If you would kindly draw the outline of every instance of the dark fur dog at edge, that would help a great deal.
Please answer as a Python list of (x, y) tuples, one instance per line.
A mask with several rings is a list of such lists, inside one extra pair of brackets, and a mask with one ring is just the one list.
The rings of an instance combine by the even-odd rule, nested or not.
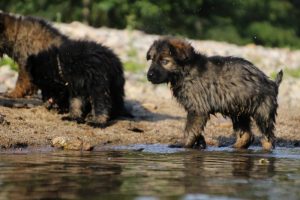
[(123, 67), (118, 57), (108, 48), (94, 42), (84, 41), (75, 41), (71, 40), (63, 43), (60, 47), (53, 47), (36, 55), (31, 55), (28, 59), (26, 67), (30, 75), (32, 82), (42, 90), (42, 95), (53, 99), (58, 102), (62, 102), (63, 107), (65, 102), (69, 105), (69, 115), (66, 119), (83, 122), (86, 117), (86, 121), (92, 125), (106, 126), (108, 120), (123, 114), (124, 110), (124, 85), (125, 81), (123, 73)]
[(275, 147), (275, 140), (274, 129), (278, 106), (277, 102), (278, 88), (283, 76), (282, 70), (278, 73), (275, 81), (270, 80), (264, 73), (248, 61), (241, 58), (216, 56), (208, 57), (198, 52), (187, 42), (183, 40), (174, 38), (164, 38), (154, 42), (147, 53), (147, 60), (152, 60), (150, 68), (147, 74), (148, 80), (155, 84), (165, 83), (169, 83), (174, 96), (187, 112), (187, 121), (185, 129), (185, 140), (183, 145), (187, 147), (202, 148), (206, 148), (206, 143), (203, 134), (204, 128), (211, 114), (220, 113), (231, 118), (237, 139), (234, 145), (235, 148), (248, 148), (253, 140), (253, 135), (251, 129), (251, 118), (255, 121), (260, 131), (264, 135), (261, 141), (264, 149), (269, 150)]
[(37, 90), (35, 86), (30, 82), (27, 71), (25, 69), (26, 62), (29, 55), (36, 54), (53, 46), (60, 46), (62, 42), (67, 40), (67, 37), (63, 35), (56, 29), (50, 24), (43, 20), (38, 18), (32, 17), (19, 16), (2, 12), (0, 10), (0, 57), (4, 54), (6, 54), (14, 60), (18, 64), (19, 68), (19, 73), (17, 81), (15, 88), (12, 92), (6, 95), (13, 98), (18, 98), (22, 97), (26, 95), (33, 95)]

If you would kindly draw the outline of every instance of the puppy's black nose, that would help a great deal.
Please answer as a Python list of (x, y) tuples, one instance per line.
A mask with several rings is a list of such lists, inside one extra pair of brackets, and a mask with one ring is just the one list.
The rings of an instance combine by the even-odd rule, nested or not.
[(147, 76), (148, 80), (149, 80), (153, 79), (154, 75), (153, 71), (149, 71), (147, 74)]

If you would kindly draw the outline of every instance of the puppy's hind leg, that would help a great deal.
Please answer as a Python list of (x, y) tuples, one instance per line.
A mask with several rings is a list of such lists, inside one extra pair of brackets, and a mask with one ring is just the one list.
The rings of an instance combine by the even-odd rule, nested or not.
[(277, 110), (276, 109), (272, 109), (273, 111), (269, 112), (268, 109), (265, 109), (263, 103), (259, 108), (256, 115), (254, 117), (257, 125), (259, 129), (263, 135), (263, 137), (261, 141), (263, 149), (270, 151), (270, 150), (275, 148), (275, 146), (276, 138), (274, 134), (275, 124), (275, 119), (276, 111), (273, 110)]
[(85, 105), (84, 97), (83, 99), (81, 96), (77, 96), (75, 97), (71, 97), (70, 99), (69, 116), (64, 117), (61, 119), (65, 120), (76, 121), (78, 123), (84, 123), (84, 119), (82, 118), (82, 114), (83, 114), (82, 110)]
[(20, 69), (18, 78), (14, 90), (9, 93), (8, 93), (4, 95), (10, 98), (21, 98), (27, 95), (31, 95), (30, 96), (34, 94), (38, 91), (38, 88), (34, 85), (31, 82), (28, 74), (25, 69), (22, 69), (25, 67), (20, 66)]
[(236, 116), (232, 117), (233, 129), (237, 139), (236, 140), (235, 144), (233, 146), (234, 148), (241, 149), (246, 149), (250, 146), (254, 139), (253, 135), (251, 131), (251, 120), (249, 116), (245, 116), (244, 115), (240, 116)]
[(96, 88), (95, 91), (92, 92), (91, 97), (91, 108), (92, 106), (91, 114), (88, 118), (88, 123), (93, 126), (98, 126), (103, 128), (103, 127), (107, 126), (108, 121), (110, 118), (111, 111), (112, 107), (112, 102), (110, 93), (108, 89), (98, 88)]

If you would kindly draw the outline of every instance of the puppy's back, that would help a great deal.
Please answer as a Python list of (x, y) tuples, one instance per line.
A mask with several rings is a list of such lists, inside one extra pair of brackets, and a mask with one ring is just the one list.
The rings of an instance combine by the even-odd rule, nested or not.
[(267, 90), (270, 89), (272, 90), (278, 86), (275, 82), (271, 80), (262, 71), (250, 62), (242, 58), (236, 57), (229, 57), (213, 56), (208, 58), (210, 65), (211, 70), (217, 75), (220, 80), (225, 81), (232, 84), (232, 85), (239, 84), (241, 88), (244, 87), (252, 87), (257, 89), (259, 88), (263, 88)]

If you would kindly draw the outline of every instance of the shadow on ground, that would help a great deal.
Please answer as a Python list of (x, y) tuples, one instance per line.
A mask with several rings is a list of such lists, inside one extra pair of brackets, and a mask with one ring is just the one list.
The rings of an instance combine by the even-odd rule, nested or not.
[[(125, 102), (125, 106), (132, 116), (132, 118), (128, 117), (127, 120), (142, 121), (149, 121), (153, 122), (158, 121), (169, 119), (174, 120), (178, 120), (183, 118), (181, 117), (175, 116), (153, 112), (143, 106), (139, 101), (131, 100), (126, 100)], [(0, 106), (8, 107), (13, 108), (34, 108), (32, 107), (43, 105), (43, 103), (40, 97), (36, 96), (28, 98), (16, 98), (14, 99), (5, 97), (3, 93), (0, 93)]]
[(160, 111), (159, 110), (155, 111), (155, 112), (143, 106), (139, 101), (131, 100), (126, 100), (125, 105), (126, 108), (133, 116), (132, 120), (137, 121), (149, 121), (153, 122), (165, 120), (178, 120), (183, 119), (183, 117), (175, 116), (173, 116), (168, 114), (156, 113)]
[(38, 96), (27, 98), (18, 98), (14, 99), (5, 97), (4, 94), (5, 93), (0, 93), (0, 106), (15, 108), (31, 108), (37, 106), (44, 104)]

